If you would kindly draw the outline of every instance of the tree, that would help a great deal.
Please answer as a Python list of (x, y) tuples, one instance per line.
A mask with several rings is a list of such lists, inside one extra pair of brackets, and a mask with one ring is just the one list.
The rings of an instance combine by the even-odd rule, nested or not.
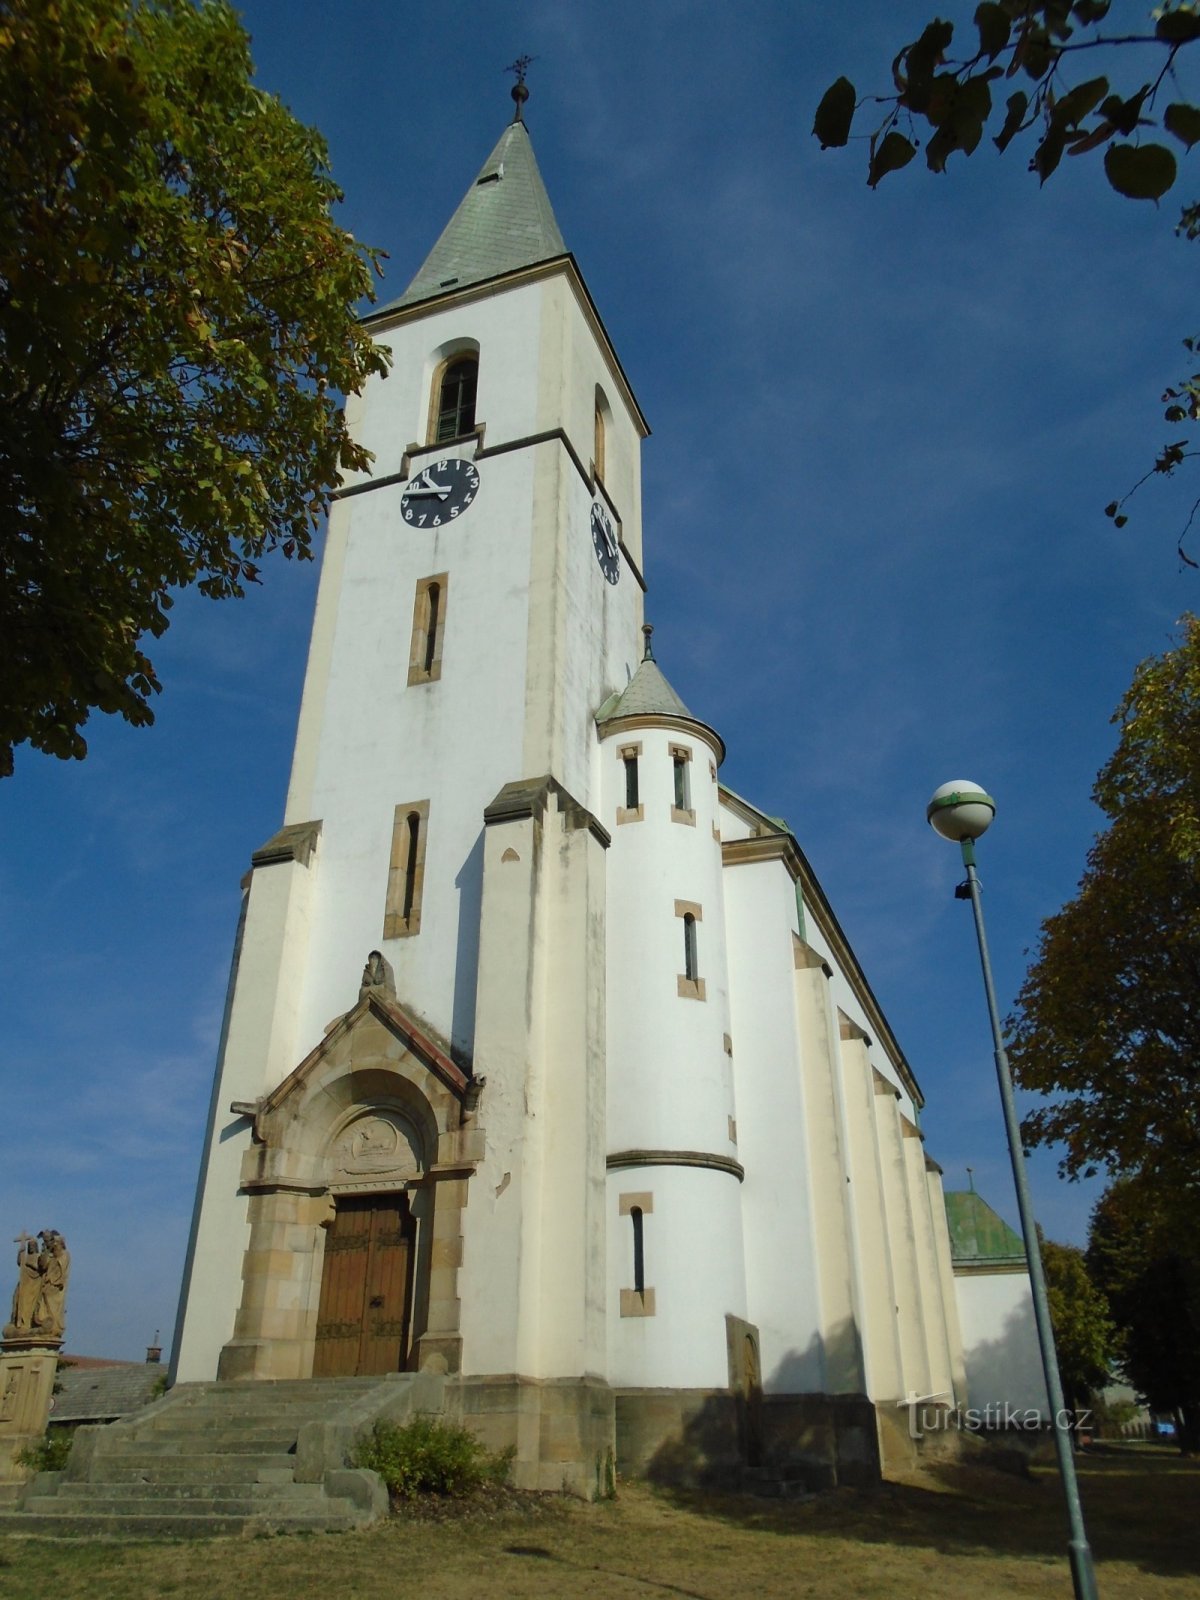
[(247, 35), (225, 0), (0, 0), (0, 777), (12, 771), (14, 746), (24, 741), (62, 758), (87, 754), (81, 728), (94, 708), (145, 726), (160, 684), (142, 641), (165, 633), (174, 589), (193, 584), (210, 598), (241, 596), (267, 551), (303, 558), (342, 468), (366, 468), (371, 456), (348, 437), (338, 400), (388, 363), (355, 318), (354, 305), (370, 292), (377, 255), (332, 222), (330, 205), (339, 199), (322, 139), (253, 84)]
[(1075, 1409), (1109, 1382), (1116, 1336), (1105, 1295), (1095, 1286), (1082, 1249), (1042, 1238), (1040, 1242), (1061, 1381), (1067, 1408)]
[[(1200, 0), (1168, 0), (1154, 9), (1141, 31), (1105, 31), (1112, 0), (984, 0), (974, 11), (974, 34), (961, 57), (950, 56), (956, 25), (938, 18), (930, 21), (917, 39), (901, 47), (892, 64), (893, 94), (860, 97), (844, 75), (831, 84), (818, 106), (812, 131), (824, 148), (847, 145), (856, 111), (865, 103), (884, 108), (868, 139), (868, 183), (873, 189), (884, 177), (910, 164), (924, 135), (926, 166), (940, 174), (955, 151), (971, 156), (990, 125), (1000, 152), (1027, 133), (1036, 139), (1028, 167), (1044, 185), (1060, 165), (1064, 153), (1076, 157), (1103, 150), (1103, 166), (1111, 187), (1124, 197), (1157, 202), (1176, 183), (1178, 149), (1187, 154), (1200, 140), (1200, 107), (1178, 96), (1177, 71), (1181, 54), (1200, 39)], [(1200, 372), (1193, 372), (1164, 391), (1165, 420), (1173, 426), (1200, 419)], [(1149, 473), (1170, 474), (1191, 452), (1186, 438), (1167, 441)], [(1200, 235), (1200, 200), (1184, 204), (1176, 230), (1190, 240)], [(1125, 496), (1105, 507), (1119, 527), (1126, 521)], [(1200, 352), (1200, 337), (1183, 340), (1190, 357)], [(1148, 131), (1161, 128), (1172, 144), (1148, 137)], [(1009, 86), (1002, 113), (996, 98)]]
[(1023, 1132), (1028, 1144), (1062, 1143), (1064, 1173), (1071, 1178), (1105, 1169), (1115, 1175), (1141, 1175), (1158, 1188), (1200, 1199), (1200, 787), (1200, 621), (1188, 616), (1178, 646), (1141, 664), (1114, 718), (1121, 730), (1116, 750), (1097, 778), (1092, 796), (1110, 822), (1091, 847), (1077, 897), (1044, 922), (1035, 955), (1009, 1020), (1013, 1074), (1022, 1087), (1052, 1098), (1024, 1119)]
[(1128, 1380), (1155, 1411), (1175, 1413), (1180, 1449), (1190, 1454), (1200, 1450), (1200, 1251), (1195, 1232), (1195, 1200), (1141, 1178), (1120, 1180), (1108, 1188), (1093, 1211), (1087, 1254), (1088, 1267), (1106, 1295), (1119, 1330), (1119, 1365)]

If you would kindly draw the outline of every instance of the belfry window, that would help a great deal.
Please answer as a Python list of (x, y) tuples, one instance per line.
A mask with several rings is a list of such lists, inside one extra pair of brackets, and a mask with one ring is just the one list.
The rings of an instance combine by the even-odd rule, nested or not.
[(439, 443), (453, 440), (474, 430), (478, 373), (478, 358), (472, 353), (450, 360), (443, 373), (438, 396), (435, 427), (432, 442)]

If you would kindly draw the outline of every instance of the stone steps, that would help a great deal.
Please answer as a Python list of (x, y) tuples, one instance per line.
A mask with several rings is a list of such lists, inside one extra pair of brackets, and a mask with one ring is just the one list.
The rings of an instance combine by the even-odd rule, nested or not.
[[(345, 1468), (346, 1443), (369, 1424), (372, 1415), (404, 1413), (420, 1389), (422, 1410), (440, 1410), (442, 1390), (438, 1381), (407, 1377), (198, 1385), (183, 1387), (148, 1409), (148, 1414), (104, 1429), (87, 1429), (65, 1474), (43, 1474), (25, 1490), (23, 1503), (9, 1511), (0, 1506), (0, 1532), (53, 1537), (183, 1538), (246, 1535), (268, 1532), (341, 1531), (363, 1526), (387, 1512), (387, 1495), (375, 1474)], [(305, 1435), (303, 1474), (307, 1482), (294, 1481), (302, 1429), (311, 1423), (331, 1425)]]

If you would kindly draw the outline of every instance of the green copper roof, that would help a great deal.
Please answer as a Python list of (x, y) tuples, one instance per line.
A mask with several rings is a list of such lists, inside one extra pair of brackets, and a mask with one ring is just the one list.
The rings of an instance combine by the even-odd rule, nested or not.
[(511, 122), (403, 296), (374, 312), (373, 316), (433, 297), (443, 290), (460, 288), (564, 254), (565, 248), (523, 121)]
[(641, 662), (624, 691), (604, 704), (599, 720), (638, 715), (663, 715), (692, 721), (696, 720), (670, 685), (656, 662), (651, 657)]
[(1021, 1237), (976, 1193), (972, 1190), (949, 1192), (944, 1194), (953, 1263), (964, 1264), (1009, 1261), (1025, 1263), (1025, 1251)]

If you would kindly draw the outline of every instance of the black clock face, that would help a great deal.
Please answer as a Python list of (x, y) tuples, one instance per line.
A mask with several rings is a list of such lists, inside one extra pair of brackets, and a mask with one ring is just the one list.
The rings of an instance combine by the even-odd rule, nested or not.
[(409, 525), (419, 528), (437, 528), (459, 517), (472, 503), (478, 493), (480, 482), (478, 469), (468, 460), (451, 457), (434, 462), (415, 473), (406, 486), (401, 502), (402, 516)]
[(605, 578), (611, 584), (617, 584), (620, 574), (620, 555), (618, 537), (608, 512), (600, 502), (595, 502), (591, 512), (591, 533), (598, 562)]

